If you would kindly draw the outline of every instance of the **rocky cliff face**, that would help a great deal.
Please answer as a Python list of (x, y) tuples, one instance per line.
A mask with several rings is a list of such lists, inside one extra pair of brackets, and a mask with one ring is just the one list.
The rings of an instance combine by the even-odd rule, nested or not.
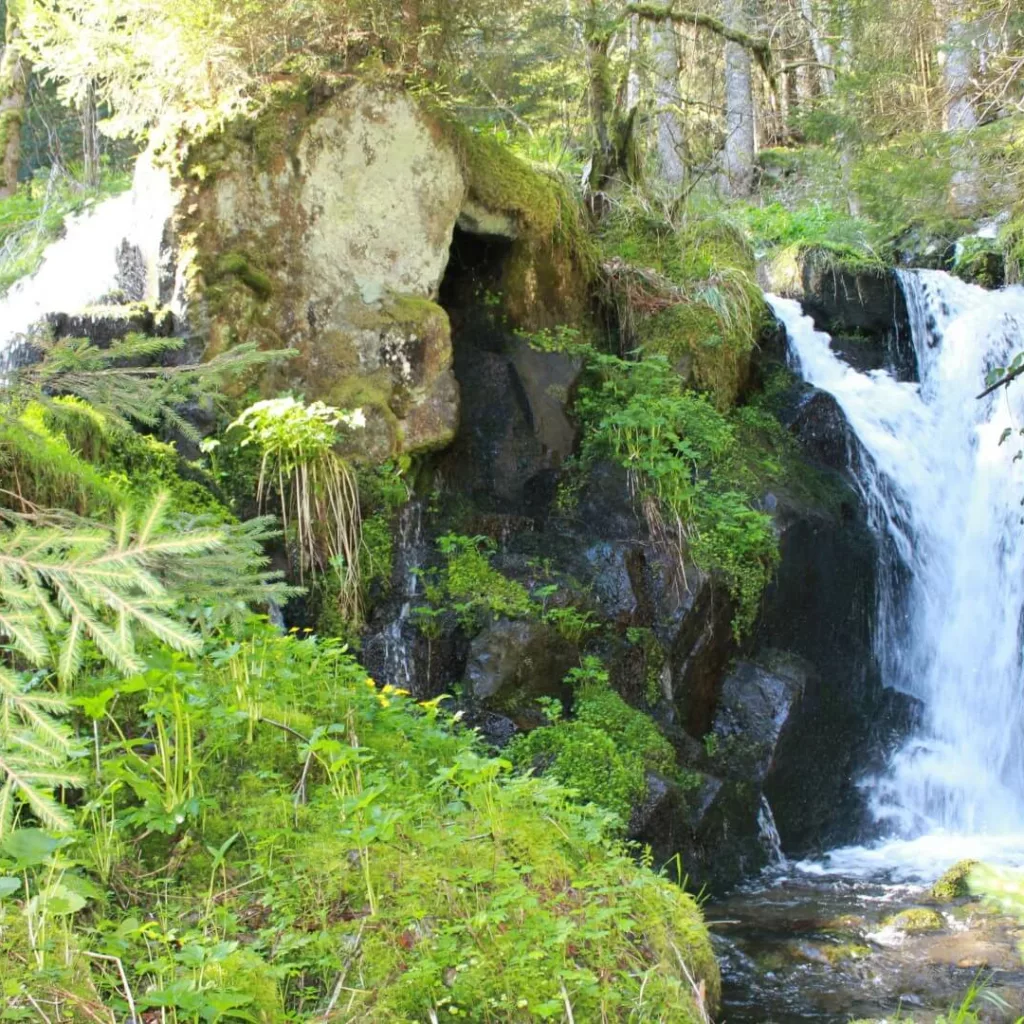
[(808, 249), (795, 259), (762, 267), (763, 284), (766, 290), (801, 302), (818, 329), (831, 335), (833, 349), (854, 368), (863, 371), (886, 368), (903, 381), (917, 380), (917, 369), (906, 303), (894, 271), (887, 268), (851, 268), (837, 262), (834, 256), (822, 250)]

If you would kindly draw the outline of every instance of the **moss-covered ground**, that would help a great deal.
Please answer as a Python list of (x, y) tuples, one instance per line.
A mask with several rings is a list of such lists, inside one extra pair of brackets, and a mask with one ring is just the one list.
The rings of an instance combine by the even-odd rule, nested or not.
[(211, 637), (198, 661), (154, 650), (148, 671), (127, 681), (98, 675), (76, 691), (91, 776), (78, 805), (79, 830), (26, 860), (17, 842), (0, 843), (0, 884), (11, 878), (35, 891), (72, 893), (66, 904), (35, 905), (48, 930), (26, 934), (28, 920), (8, 888), (0, 888), (0, 968), (8, 1008), (46, 1006), (53, 1021), (101, 1019), (105, 1006), (127, 1013), (129, 995), (140, 1014), (166, 1013), (169, 1020), (280, 1020), (419, 1021), (434, 1015), (476, 1021), (559, 1020), (570, 1005), (578, 1020), (691, 1021), (700, 1020), (686, 971), (704, 984), (709, 1001), (717, 995), (718, 973), (698, 908), (690, 896), (637, 863), (610, 837), (608, 813), (578, 804), (554, 779), (512, 774), (508, 762), (486, 755), (471, 732), (459, 729), (434, 702), (424, 706), (372, 681), (340, 644), (281, 635), (255, 621), (242, 632)]

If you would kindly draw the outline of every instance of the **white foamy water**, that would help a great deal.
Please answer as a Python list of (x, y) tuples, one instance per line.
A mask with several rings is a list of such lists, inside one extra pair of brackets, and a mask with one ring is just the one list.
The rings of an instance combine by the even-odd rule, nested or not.
[[(77, 312), (119, 288), (117, 256), (122, 243), (137, 247), (153, 265), (160, 251), (164, 229), (172, 208), (172, 195), (168, 180), (140, 161), (133, 188), (65, 221), (63, 237), (47, 248), (43, 263), (32, 276), (16, 282), (0, 300), (0, 365), (14, 344), (51, 312)], [(149, 268), (150, 276), (156, 273), (155, 265)]]
[[(857, 373), (831, 351), (828, 336), (817, 331), (796, 302), (769, 296), (769, 302), (787, 328), (793, 360), (807, 381), (835, 396), (861, 446), (852, 466), (883, 549), (876, 645), (885, 683), (921, 699), (924, 709), (922, 725), (895, 758), (885, 776), (871, 782), (872, 807), (904, 839), (873, 849), (835, 851), (821, 870), (860, 873), (892, 867), (894, 863), (942, 869), (964, 855), (1019, 862), (1024, 851), (1024, 676), (1020, 651), (1024, 609), (1024, 476), (1011, 458), (1024, 441), (1016, 432), (1024, 423), (1024, 381), (978, 401), (987, 372), (1024, 350), (1024, 287), (990, 293), (934, 270), (902, 273), (922, 383), (899, 383), (886, 372)], [(1005, 444), (998, 443), (1005, 430), (1014, 432)]]

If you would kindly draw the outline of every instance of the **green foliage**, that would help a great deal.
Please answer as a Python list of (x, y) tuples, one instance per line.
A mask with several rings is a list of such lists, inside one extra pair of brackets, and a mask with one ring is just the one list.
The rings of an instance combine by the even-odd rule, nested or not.
[(7, 482), (3, 503), (24, 512), (36, 507), (65, 507), (82, 514), (108, 512), (118, 507), (128, 497), (125, 488), (78, 455), (72, 444), (72, 435), (49, 420), (44, 406), (32, 401), (16, 416), (0, 416), (0, 459)]
[(753, 254), (740, 229), (720, 212), (692, 208), (675, 224), (635, 200), (619, 205), (602, 225), (599, 242), (610, 295), (617, 308), (625, 348), (639, 347), (649, 354), (665, 356), (673, 365), (689, 364), (688, 372), (697, 386), (710, 392), (719, 408), (727, 409), (735, 402), (745, 379), (748, 362), (764, 315), (763, 297), (757, 284)]
[(929, 890), (929, 894), (932, 898), (941, 902), (948, 902), (968, 896), (970, 892), (969, 880), (972, 872), (978, 865), (978, 861), (970, 860), (963, 860), (954, 865), (943, 874), (933, 885)]
[(543, 620), (554, 627), (561, 636), (570, 643), (576, 646), (580, 646), (597, 627), (590, 612), (583, 611), (571, 606), (557, 607), (549, 609), (542, 614)]
[(737, 605), (733, 628), (739, 636), (752, 626), (760, 596), (778, 561), (778, 547), (770, 516), (753, 508), (750, 492), (760, 480), (741, 447), (736, 425), (702, 396), (686, 390), (678, 376), (663, 358), (649, 358), (634, 363), (579, 347), (577, 351), (589, 361), (590, 377), (577, 394), (576, 411), (583, 423), (582, 468), (610, 456), (630, 473), (654, 538), (672, 551), (682, 573), (688, 557), (703, 571), (722, 574)]
[(123, 173), (106, 172), (97, 188), (86, 187), (69, 176), (52, 173), (34, 177), (11, 196), (0, 201), (0, 295), (17, 280), (33, 273), (41, 263), (46, 247), (58, 238), (67, 217), (84, 211), (100, 200), (120, 193), (130, 186), (130, 176)]
[(1002, 275), (1004, 254), (1001, 245), (995, 240), (969, 235), (958, 242), (952, 268), (953, 273), (964, 280), (986, 288), (999, 287), (1002, 283)]
[(509, 755), (516, 764), (524, 768), (537, 767), (549, 772), (561, 783), (585, 802), (592, 802), (614, 814), (623, 826), (628, 822), (632, 808), (643, 800), (647, 790), (646, 780), (636, 761), (624, 758), (615, 741), (601, 729), (573, 720), (539, 728), (523, 737), (517, 737), (509, 747)]
[(641, 649), (644, 658), (645, 680), (644, 694), (648, 704), (653, 707), (662, 699), (661, 677), (666, 661), (665, 653), (654, 631), (648, 627), (629, 627), (625, 633), (629, 643)]
[(793, 211), (776, 201), (760, 207), (749, 206), (743, 212), (747, 230), (757, 248), (772, 252), (774, 262), (785, 262), (794, 259), (806, 250), (812, 249), (822, 253), (832, 266), (853, 270), (875, 269), (885, 265), (885, 251), (878, 253), (872, 241), (874, 233), (869, 223), (832, 206), (823, 204), (801, 206)]
[[(455, 729), (434, 703), (418, 706), (390, 686), (379, 690), (340, 645), (282, 636), (254, 623), (245, 632), (210, 640), (200, 661), (165, 651), (144, 672), (123, 682), (100, 675), (83, 683), (79, 702), (94, 755), (74, 844), (39, 852), (25, 839), (30, 891), (51, 892), (51, 921), (26, 946), (22, 913), (0, 913), (0, 967), (10, 1008), (73, 990), (87, 1007), (123, 1006), (129, 991), (139, 1013), (166, 1012), (170, 1021), (321, 1019), (333, 1011), (351, 1019), (418, 1020), (437, 1016), (512, 1022), (561, 1018), (568, 1000), (577, 1019), (698, 1022), (701, 1018), (687, 972), (717, 999), (718, 969), (693, 898), (635, 863), (608, 833), (614, 822), (606, 812), (578, 805), (553, 779), (513, 776), (506, 762), (483, 756), (472, 733)], [(17, 862), (0, 848), (0, 900), (18, 912), (27, 906), (20, 877), (16, 894), (4, 884)], [(45, 956), (45, 971), (23, 963), (26, 948)], [(58, 903), (58, 882), (70, 896)]]
[(71, 827), (68, 812), (54, 798), (54, 791), (60, 787), (73, 787), (81, 784), (82, 778), (69, 764), (77, 748), (73, 733), (60, 719), (69, 709), (66, 700), (44, 691), (33, 690), (26, 680), (0, 666), (0, 836), (10, 836), (19, 803), (24, 803), (37, 820), (49, 828), (62, 829)]
[(184, 343), (180, 338), (153, 338), (137, 333), (102, 348), (84, 339), (64, 339), (43, 345), (44, 359), (17, 371), (7, 401), (15, 404), (32, 400), (42, 403), (55, 412), (70, 413), (73, 408), (66, 403), (57, 410), (51, 396), (72, 396), (88, 404), (90, 419), (99, 413), (110, 426), (128, 431), (136, 426), (152, 431), (176, 432), (197, 443), (201, 440), (195, 427), (180, 411), (190, 403), (221, 403), (226, 382), (243, 380), (256, 369), (292, 356), (293, 350), (263, 353), (253, 345), (240, 345), (205, 362), (167, 366), (159, 365), (160, 358), (181, 348)]
[(91, 524), (69, 527), (22, 522), (6, 526), (0, 537), (0, 629), (22, 658), (37, 667), (55, 667), (64, 682), (73, 679), (82, 666), (87, 641), (107, 660), (124, 672), (137, 671), (142, 663), (134, 640), (138, 629), (180, 650), (198, 650), (199, 640), (166, 613), (173, 603), (159, 580), (160, 565), (179, 559), (196, 559), (216, 549), (224, 541), (215, 531), (171, 532), (165, 529), (167, 494), (159, 496), (135, 519), (122, 510), (113, 530)]
[(999, 239), (1003, 248), (1007, 283), (1021, 283), (1024, 279), (1024, 206), (1016, 207), (1010, 220), (1001, 229)]
[(967, 885), (971, 893), (985, 897), (1001, 907), (1004, 912), (1009, 913), (1024, 921), (1024, 873), (1018, 869), (999, 868), (988, 865), (975, 863), (970, 865), (971, 869), (966, 878)]
[(490, 557), (494, 550), (494, 542), (483, 536), (471, 537), (449, 534), (438, 539), (438, 547), (447, 560), (444, 579), (446, 593), (461, 621), (466, 629), (475, 630), (487, 621), (498, 618), (530, 618), (537, 610), (526, 588), (521, 584), (506, 577), (491, 565)]
[(519, 766), (545, 769), (585, 801), (591, 801), (615, 813), (623, 824), (628, 822), (633, 807), (643, 800), (647, 790), (646, 773), (651, 770), (672, 776), (676, 767), (675, 751), (648, 715), (631, 707), (610, 687), (608, 675), (598, 658), (586, 657), (580, 667), (569, 672), (567, 680), (574, 688), (573, 720), (557, 720), (551, 724), (516, 738), (509, 747), (509, 755)]
[[(202, 640), (174, 614), (191, 600), (211, 600), (215, 594), (223, 610), (265, 584), (261, 546), (266, 534), (258, 523), (231, 533), (200, 528), (166, 528), (167, 495), (163, 493), (135, 518), (123, 510), (112, 530), (90, 522), (10, 517), (0, 532), (0, 632), (21, 664), (55, 673), (65, 687), (78, 676), (84, 664), (108, 663), (122, 673), (136, 672), (144, 665), (141, 644), (156, 640), (180, 651), (198, 652)], [(27, 678), (0, 663), (0, 836), (11, 829), (21, 802), (48, 828), (68, 828), (69, 816), (53, 797), (53, 790), (80, 784), (80, 774), (68, 765), (77, 745), (59, 718), (68, 710), (68, 701), (40, 686), (42, 675)]]
[(357, 622), (361, 614), (362, 602), (360, 566), (361, 528), (357, 476), (335, 450), (339, 426), (351, 429), (366, 426), (361, 410), (346, 414), (318, 402), (306, 405), (290, 397), (259, 401), (245, 410), (227, 429), (240, 432), (242, 448), (251, 444), (260, 452), (261, 460), (256, 499), (261, 508), (274, 493), (286, 529), (293, 528), (300, 578), (309, 571), (315, 578), (330, 569), (338, 576), (339, 610), (346, 621)]

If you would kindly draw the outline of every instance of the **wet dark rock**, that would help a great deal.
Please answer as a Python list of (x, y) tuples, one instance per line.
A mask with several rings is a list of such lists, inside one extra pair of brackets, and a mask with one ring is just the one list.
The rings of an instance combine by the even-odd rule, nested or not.
[(795, 705), (777, 749), (764, 787), (787, 854), (800, 855), (861, 838), (866, 821), (863, 796), (856, 783), (871, 758), (880, 729), (900, 713), (899, 702), (882, 685), (870, 635), (875, 612), (878, 554), (876, 543), (856, 505), (846, 506), (846, 515), (830, 516), (808, 509), (790, 506), (779, 516), (781, 563), (773, 583), (768, 587), (755, 639), (758, 649), (786, 650), (814, 668), (806, 673), (802, 699)]
[(853, 441), (845, 415), (834, 396), (818, 389), (807, 387), (785, 418), (786, 424), (799, 441), (803, 450), (814, 460), (823, 466), (834, 470), (845, 471), (850, 465)]
[(779, 652), (771, 652), (762, 664), (740, 661), (724, 681), (712, 731), (719, 751), (715, 761), (725, 777), (762, 783), (772, 769), (780, 740), (794, 707), (799, 703), (814, 669), (799, 658)]
[(700, 739), (710, 731), (728, 664), (737, 649), (732, 628), (733, 606), (725, 587), (705, 578), (685, 598), (673, 618), (679, 622), (669, 650), (672, 700), (677, 712), (680, 725), (694, 738)]
[(831, 266), (827, 261), (810, 254), (803, 263), (803, 302), (806, 313), (812, 317), (817, 328), (832, 335), (832, 349), (857, 370), (889, 369), (901, 380), (917, 380), (917, 370), (905, 298), (894, 272), (888, 269), (852, 271)]
[(578, 651), (546, 623), (535, 621), (512, 621), (502, 619), (490, 625), (472, 641), (465, 673), (467, 693), (473, 701), (490, 709), (501, 709), (514, 720), (528, 710), (536, 697), (547, 695), (569, 699), (563, 678), (578, 660)]
[(460, 385), (462, 408), (456, 440), (441, 460), (443, 474), (455, 487), (471, 496), (480, 509), (520, 512), (532, 516), (544, 515), (554, 501), (558, 470), (575, 446), (576, 430), (566, 411), (569, 394), (581, 369), (578, 361), (561, 354), (539, 352), (495, 322), (487, 312), (469, 310), (453, 316), (455, 373)]
[(656, 859), (669, 859), (686, 840), (683, 830), (687, 815), (687, 808), (683, 792), (677, 782), (655, 772), (647, 772), (647, 792), (644, 801), (634, 808), (629, 825), (630, 838), (651, 846)]
[(847, 268), (833, 254), (812, 248), (800, 255), (797, 275), (773, 273), (773, 267), (765, 268), (768, 288), (788, 297), (799, 299), (818, 330), (828, 333), (832, 338), (832, 349), (852, 366), (861, 371), (887, 369), (900, 380), (913, 381), (918, 377), (906, 302), (894, 271), (887, 268)]
[(170, 310), (156, 307), (143, 303), (91, 307), (76, 313), (54, 313), (48, 315), (47, 322), (56, 339), (69, 338), (86, 338), (99, 347), (107, 347), (113, 342), (123, 340), (130, 334), (142, 334), (155, 337), (171, 338), (175, 329), (175, 320)]

